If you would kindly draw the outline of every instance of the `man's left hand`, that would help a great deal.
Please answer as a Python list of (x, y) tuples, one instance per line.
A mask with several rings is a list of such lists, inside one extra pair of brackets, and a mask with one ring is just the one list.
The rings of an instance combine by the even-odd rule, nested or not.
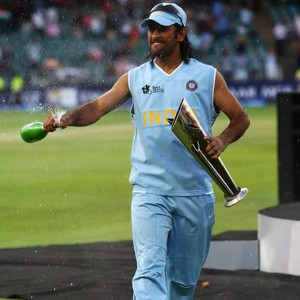
[(204, 139), (208, 141), (209, 143), (205, 150), (206, 150), (206, 152), (211, 158), (216, 159), (218, 158), (225, 149), (227, 145), (224, 142), (221, 137), (216, 137), (206, 136)]

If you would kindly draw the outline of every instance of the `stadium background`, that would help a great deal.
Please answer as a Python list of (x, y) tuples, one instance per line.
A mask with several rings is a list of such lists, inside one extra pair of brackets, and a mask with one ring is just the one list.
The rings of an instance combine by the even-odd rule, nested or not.
[[(104, 92), (120, 74), (146, 60), (148, 52), (145, 33), (138, 25), (156, 1), (77, 1), (73, 0), (43, 1), (17, 1), (1, 0), (0, 5), (0, 126), (1, 159), (0, 202), (1, 207), (0, 242), (1, 251), (0, 296), (11, 296), (13, 292), (24, 298), (43, 298), (81, 299), (111, 299), (129, 299), (131, 274), (135, 270), (130, 242), (89, 244), (94, 241), (130, 241), (130, 188), (128, 181), (131, 128), (127, 107), (113, 113), (88, 129), (71, 128), (64, 132), (58, 132), (33, 145), (22, 143), (19, 134), (20, 127), (35, 120), (42, 120), (54, 108), (72, 108)], [(253, 124), (242, 141), (231, 146), (223, 157), (229, 169), (242, 186), (249, 186), (250, 193), (242, 204), (228, 210), (224, 210), (222, 195), (217, 191), (215, 234), (228, 230), (257, 230), (257, 211), (278, 203), (276, 125), (276, 94), (280, 91), (294, 91), (298, 89), (299, 64), (299, 1), (176, 1), (188, 10), (190, 35), (196, 57), (201, 61), (213, 64), (223, 73), (232, 90), (246, 107)], [(202, 298), (216, 299), (225, 292), (214, 288), (226, 289), (225, 299), (253, 299), (263, 294), (266, 299), (282, 299), (282, 291), (286, 299), (294, 299), (298, 293), (292, 283), (299, 283), (296, 278), (270, 277), (268, 282), (258, 274), (225, 274), (204, 293), (199, 290)], [(223, 127), (226, 121), (221, 115), (216, 131)], [(113, 275), (119, 266), (125, 267), (116, 279)], [(44, 248), (38, 246), (60, 244), (62, 248)], [(83, 267), (92, 270), (91, 275), (81, 273)], [(122, 297), (115, 294), (126, 286), (126, 291)], [(73, 278), (68, 278), (74, 269), (79, 270)], [(84, 290), (90, 292), (89, 297), (81, 294)], [(77, 294), (69, 298), (70, 290)], [(39, 265), (41, 272), (33, 273)], [(67, 271), (60, 273), (64, 265)], [(63, 244), (76, 245), (68, 248)], [(237, 292), (232, 286), (239, 287)]]
[[(56, 105), (59, 101), (64, 106), (73, 107), (86, 101), (109, 87), (118, 77), (129, 69), (145, 61), (148, 53), (146, 33), (139, 25), (149, 10), (157, 1), (83, 1), (75, 0), (11, 1), (1, 0), (0, 8), (0, 107), (4, 108), (8, 105), (19, 105), (26, 107), (37, 105)], [(258, 105), (275, 98), (278, 91), (288, 91), (297, 89), (297, 73), (299, 78), (300, 26), (299, 5), (297, 1), (205, 1), (177, 1), (186, 7), (191, 41), (195, 57), (218, 68), (225, 77), (233, 91), (245, 105)]]

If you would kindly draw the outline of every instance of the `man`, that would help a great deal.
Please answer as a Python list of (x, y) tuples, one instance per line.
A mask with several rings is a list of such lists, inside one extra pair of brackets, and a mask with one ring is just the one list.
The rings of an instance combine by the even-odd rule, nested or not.
[(221, 74), (212, 67), (201, 63), (189, 57), (190, 51), (186, 25), (187, 17), (183, 9), (176, 4), (164, 3), (157, 5), (152, 9), (148, 18), (141, 23), (143, 27), (148, 26), (148, 41), (152, 60), (122, 75), (109, 91), (92, 101), (64, 115), (58, 123), (51, 115), (44, 124), (46, 131), (53, 131), (58, 127), (90, 125), (131, 97), (133, 103), (131, 112), (135, 129), (132, 150), (132, 166), (130, 182), (133, 186), (132, 215), (133, 242), (137, 263), (137, 269), (133, 279), (133, 300), (183, 300), (192, 299), (200, 273), (208, 253), (214, 219), (214, 196), (210, 178), (172, 132), (166, 118), (174, 116), (183, 96), (195, 111), (204, 130), (211, 135), (211, 127), (220, 110), (228, 116), (230, 123), (218, 137), (207, 136), (209, 142), (206, 151), (213, 158), (217, 158), (230, 143), (240, 138), (249, 126), (249, 120), (236, 98), (231, 94)]

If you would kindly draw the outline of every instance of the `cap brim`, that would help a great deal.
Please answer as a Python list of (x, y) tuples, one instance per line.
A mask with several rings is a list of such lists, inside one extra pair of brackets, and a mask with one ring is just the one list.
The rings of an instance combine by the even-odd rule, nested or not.
[(156, 16), (152, 16), (142, 21), (141, 26), (142, 27), (144, 27), (148, 26), (149, 22), (152, 21), (153, 21), (163, 26), (170, 26), (176, 23), (174, 20), (167, 19), (166, 17), (162, 17), (157, 15)]

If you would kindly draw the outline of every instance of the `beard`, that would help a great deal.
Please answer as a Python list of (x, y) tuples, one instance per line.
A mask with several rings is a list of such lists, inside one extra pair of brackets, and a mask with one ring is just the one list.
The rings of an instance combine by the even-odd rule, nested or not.
[(161, 58), (166, 58), (170, 56), (170, 53), (154, 53), (150, 51), (150, 55), (151, 59), (155, 59), (156, 57)]
[[(154, 40), (150, 43), (149, 47), (150, 53), (150, 57), (153, 59), (157, 57), (158, 58), (166, 58), (170, 56), (173, 52), (176, 44), (173, 42), (166, 42), (158, 40)], [(154, 50), (152, 49), (151, 45), (156, 42), (160, 42), (163, 43), (163, 47), (160, 48), (162, 49)]]

